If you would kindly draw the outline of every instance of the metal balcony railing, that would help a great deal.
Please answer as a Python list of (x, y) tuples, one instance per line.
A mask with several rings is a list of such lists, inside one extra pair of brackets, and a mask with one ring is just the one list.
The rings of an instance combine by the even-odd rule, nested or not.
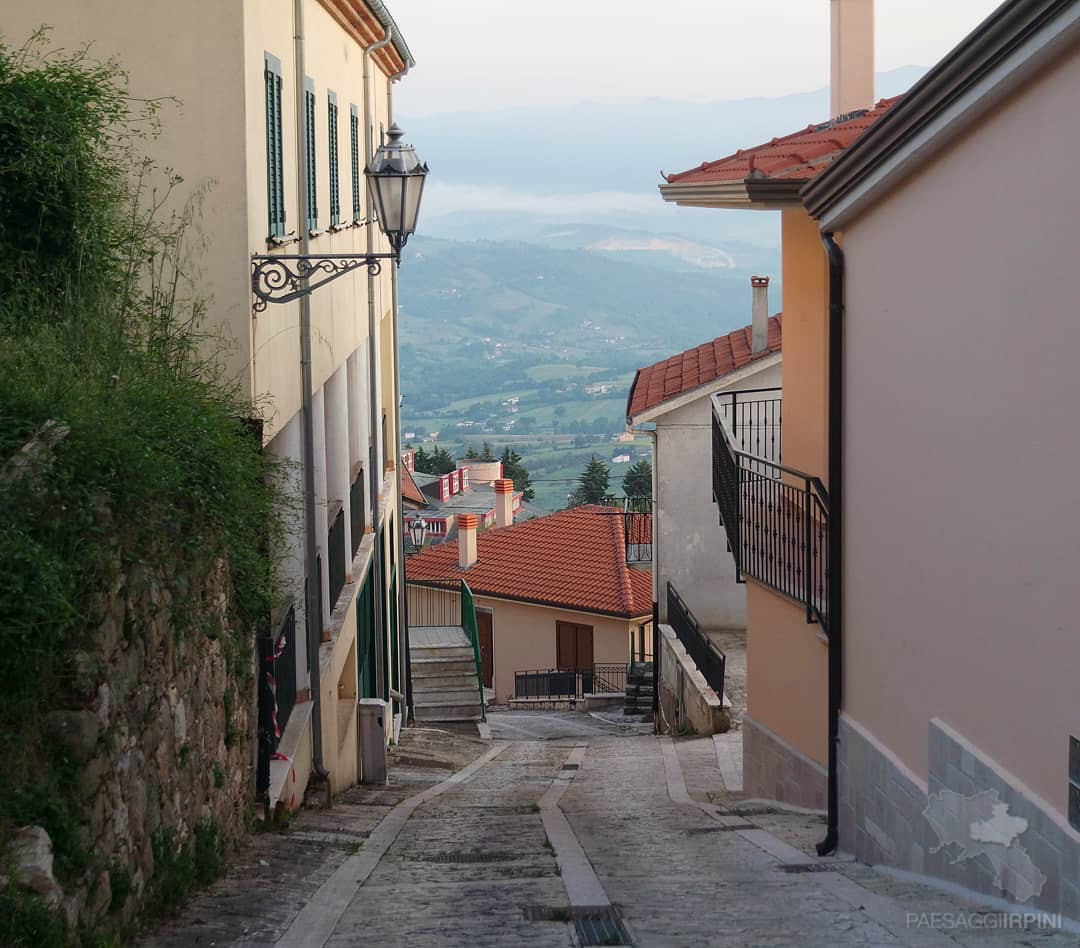
[(668, 622), (709, 685), (721, 699), (724, 693), (726, 669), (726, 656), (706, 635), (695, 617), (672, 584), (667, 582), (667, 616)]
[[(740, 578), (746, 575), (805, 606), (808, 622), (818, 622), (828, 634), (829, 548), (829, 495), (820, 478), (782, 464), (767, 454), (774, 451), (779, 458), (779, 431), (774, 440), (765, 436), (771, 426), (760, 413), (756, 426), (742, 419), (742, 435), (737, 435), (728, 420), (743, 410), (734, 403), (723, 403), (718, 395), (713, 402), (712, 441), (712, 473), (713, 493)], [(742, 444), (764, 444), (766, 455), (743, 450)], [(779, 429), (779, 407), (774, 411)]]
[(653, 502), (651, 497), (628, 497), (621, 501), (627, 565), (651, 563), (653, 558)]
[(581, 699), (587, 694), (614, 694), (625, 693), (627, 666), (620, 664), (598, 664), (576, 669), (532, 669), (515, 672), (515, 698), (535, 698)]

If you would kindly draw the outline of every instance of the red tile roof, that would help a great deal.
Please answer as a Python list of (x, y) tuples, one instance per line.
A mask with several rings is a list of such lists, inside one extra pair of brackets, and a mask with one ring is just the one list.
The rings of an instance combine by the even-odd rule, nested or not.
[(408, 579), (464, 579), (476, 594), (541, 603), (629, 618), (652, 613), (652, 571), (627, 567), (622, 512), (612, 507), (584, 505), (510, 526), (480, 532), (477, 537), (478, 560), (468, 571), (458, 568), (458, 545), (454, 540), (429, 548), (407, 560)]
[(428, 506), (428, 500), (417, 485), (409, 469), (403, 465), (402, 470), (402, 497), (424, 507)]
[(845, 121), (833, 121), (815, 125), (749, 149), (741, 149), (728, 156), (679, 173), (666, 175), (668, 184), (710, 184), (758, 178), (811, 180), (821, 172), (897, 102), (902, 96), (879, 100), (873, 109), (862, 111)]
[(782, 313), (769, 318), (767, 348), (759, 354), (751, 354), (752, 326), (746, 326), (699, 346), (685, 351), (637, 371), (628, 396), (627, 415), (632, 417), (669, 399), (720, 378), (757, 360), (782, 349)]

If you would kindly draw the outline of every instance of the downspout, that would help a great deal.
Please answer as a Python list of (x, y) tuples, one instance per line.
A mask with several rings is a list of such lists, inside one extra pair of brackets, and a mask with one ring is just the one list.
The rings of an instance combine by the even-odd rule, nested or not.
[(658, 523), (659, 470), (658, 432), (655, 427), (650, 433), (652, 445), (652, 512), (651, 523), (653, 591), (652, 614), (653, 688), (653, 713), (654, 733), (660, 733), (660, 712), (659, 714), (662, 639), (659, 629), (659, 608), (658, 604), (659, 588)]
[[(323, 762), (321, 714), (321, 677), (320, 658), (322, 631), (312, 620), (319, 610), (312, 607), (321, 600), (321, 586), (316, 568), (317, 548), (315, 533), (316, 512), (314, 478), (314, 456), (311, 330), (310, 296), (306, 293), (300, 297), (301, 393), (304, 508), (305, 576), (305, 619), (312, 708), (312, 770), (318, 779), (325, 781), (330, 775)], [(297, 224), (300, 254), (309, 254), (308, 216), (309, 212), (305, 173), (306, 163), (305, 41), (304, 34), (303, 0), (294, 0), (294, 71), (296, 130), (296, 173), (299, 220)], [(302, 285), (306, 290), (307, 280), (302, 277)]]
[[(368, 271), (368, 301), (369, 404), (371, 442), (369, 446), (369, 480), (373, 526), (378, 535), (375, 540), (377, 545), (381, 543), (379, 500), (382, 476), (379, 466), (378, 444), (382, 428), (379, 398), (374, 384), (378, 378), (378, 322), (375, 306), (375, 276)], [(392, 30), (387, 28), (384, 38), (362, 49), (362, 70), (365, 147), (365, 165), (369, 165), (374, 153), (372, 130), (371, 83), (371, 54), (389, 45), (392, 39)], [(376, 690), (381, 695), (386, 693), (386, 672), (383, 640), (387, 626), (385, 597), (379, 594), (376, 599), (376, 629), (382, 629), (384, 634), (375, 636), (376, 667), (377, 671)], [(366, 253), (374, 253), (374, 205), (369, 187), (365, 191)], [(380, 548), (373, 562), (380, 570), (384, 568), (385, 558)]]
[[(395, 266), (391, 271), (391, 296), (393, 367), (395, 386), (395, 433), (398, 437), (398, 442), (395, 446), (396, 492), (399, 527), (395, 532), (398, 546), (397, 562), (401, 564), (402, 582), (398, 584), (398, 613), (401, 618), (398, 633), (402, 641), (398, 648), (399, 660), (404, 667), (399, 670), (399, 681), (404, 681), (406, 724), (413, 716), (413, 692), (411, 670), (411, 653), (408, 630), (407, 585), (407, 567), (404, 552), (404, 526), (401, 507), (402, 489), (402, 463), (400, 455), (401, 410), (398, 292), (398, 270)], [(393, 125), (393, 85), (409, 72), (411, 64), (407, 61), (404, 68), (390, 76), (387, 82), (387, 126)]]
[(839, 841), (838, 804), (839, 720), (843, 691), (842, 673), (843, 617), (842, 612), (843, 465), (844, 289), (844, 255), (832, 232), (822, 234), (829, 267), (828, 396), (828, 444), (829, 550), (827, 567), (829, 576), (828, 615), (828, 753), (827, 832), (825, 839), (817, 844), (817, 853), (822, 856), (836, 851)]

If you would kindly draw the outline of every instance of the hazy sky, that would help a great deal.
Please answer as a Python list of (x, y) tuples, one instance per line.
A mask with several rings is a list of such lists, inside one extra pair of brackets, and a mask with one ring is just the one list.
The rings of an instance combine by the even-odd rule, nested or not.
[[(779, 95), (818, 88), (828, 83), (829, 0), (548, 0), (540, 5), (526, 0), (390, 0), (389, 5), (419, 64), (397, 89), (397, 108), (402, 116), (465, 110), (488, 110), (526, 106), (543, 107), (582, 101), (632, 101), (647, 97), (703, 101)], [(932, 65), (998, 5), (997, 0), (876, 0), (876, 69), (881, 72), (902, 65)]]

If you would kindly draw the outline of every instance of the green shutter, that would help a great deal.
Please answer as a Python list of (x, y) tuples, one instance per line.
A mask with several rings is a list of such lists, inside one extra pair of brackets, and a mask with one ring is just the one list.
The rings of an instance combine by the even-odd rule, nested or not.
[(359, 119), (357, 106), (353, 104), (350, 109), (350, 144), (351, 174), (353, 205), (353, 221), (358, 223), (361, 219), (361, 209), (362, 205), (361, 194), (359, 159)]
[(266, 52), (264, 59), (267, 183), (268, 230), (269, 236), (282, 236), (285, 232), (284, 183), (282, 125), (282, 81), (280, 60)]
[(329, 161), (330, 201), (330, 226), (337, 226), (340, 222), (339, 156), (338, 149), (338, 108), (336, 94), (332, 91), (328, 91), (328, 139)]
[(315, 133), (315, 96), (313, 79), (305, 78), (305, 134), (306, 156), (306, 191), (308, 206), (307, 227), (309, 231), (317, 229), (318, 214), (317, 201), (317, 175)]

